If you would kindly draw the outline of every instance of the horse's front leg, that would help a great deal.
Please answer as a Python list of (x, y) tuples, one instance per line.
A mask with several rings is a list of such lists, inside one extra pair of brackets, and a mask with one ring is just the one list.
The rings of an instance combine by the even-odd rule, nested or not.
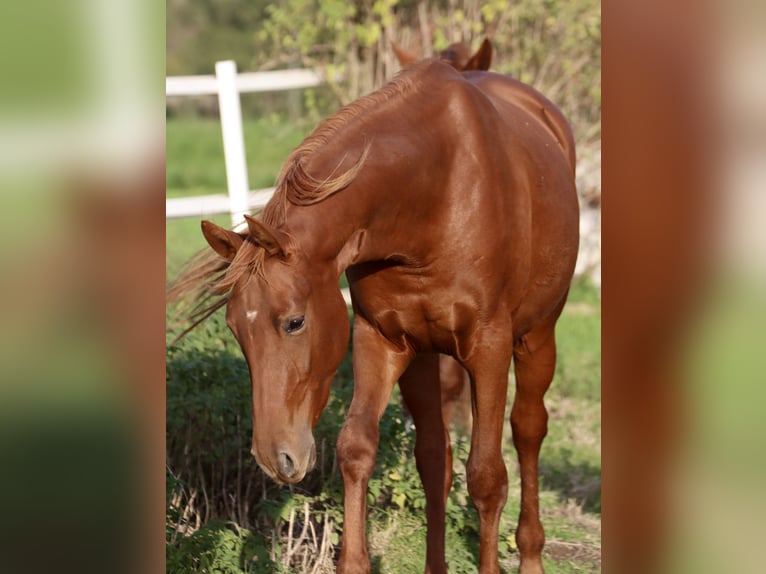
[(338, 574), (366, 574), (370, 572), (370, 566), (366, 543), (366, 498), (368, 483), (374, 468), (379, 436), (379, 422), (388, 403), (394, 385), (411, 360), (412, 354), (408, 351), (399, 349), (379, 333), (363, 319), (356, 317), (354, 324), (354, 348), (353, 352), (354, 392), (348, 415), (337, 442), (337, 457), (344, 484), (344, 520), (341, 553), (337, 570)]

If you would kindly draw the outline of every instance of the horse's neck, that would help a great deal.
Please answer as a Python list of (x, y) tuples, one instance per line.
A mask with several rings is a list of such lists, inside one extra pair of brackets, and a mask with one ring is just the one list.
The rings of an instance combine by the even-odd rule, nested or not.
[[(350, 252), (356, 252), (352, 263), (382, 260), (395, 256), (407, 259), (412, 255), (406, 251), (412, 246), (412, 235), (422, 229), (423, 221), (418, 221), (418, 214), (431, 213), (438, 194), (448, 185), (449, 150), (442, 143), (450, 137), (449, 130), (437, 129), (445, 124), (436, 118), (440, 113), (430, 106), (427, 111), (404, 107), (395, 114), (382, 107), (356, 119), (331, 142), (315, 151), (307, 166), (309, 174), (316, 170), (318, 180), (335, 172), (338, 157), (356, 158), (362, 155), (362, 146), (371, 145), (370, 154), (353, 181), (346, 188), (315, 204), (303, 207), (291, 206), (297, 222), (296, 227), (304, 236), (307, 252), (315, 261), (337, 260), (346, 261)], [(412, 130), (420, 121), (432, 127), (427, 130)], [(414, 117), (418, 114), (432, 113), (435, 118)]]
[[(369, 174), (360, 174), (359, 181), (322, 202), (305, 207), (291, 206), (288, 217), (290, 232), (298, 240), (309, 259), (317, 264), (335, 265), (339, 274), (352, 264), (388, 259), (394, 256), (407, 258), (409, 255), (403, 245), (411, 241), (400, 241), (412, 236), (414, 228), (409, 211), (400, 208), (392, 209), (393, 205), (390, 195), (399, 191), (384, 184), (371, 185)], [(407, 174), (387, 172), (387, 177), (398, 180), (407, 179)]]

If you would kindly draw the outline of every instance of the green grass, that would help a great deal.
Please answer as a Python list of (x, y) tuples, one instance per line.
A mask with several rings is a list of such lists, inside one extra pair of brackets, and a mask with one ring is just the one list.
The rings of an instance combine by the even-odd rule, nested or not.
[[(227, 189), (220, 121), (216, 119), (188, 118), (168, 118), (166, 125), (166, 181), (168, 197), (225, 193)], [(290, 125), (282, 122), (277, 118), (256, 119), (244, 118), (243, 127), (250, 188), (255, 189), (272, 186), (279, 169), (289, 153), (309, 132), (312, 126), (305, 121)]]
[[(326, 537), (330, 550), (318, 572), (328, 572), (338, 545), (342, 515), (341, 479), (334, 461), (334, 446), (354, 385), (349, 355), (342, 363), (331, 398), (315, 432), (320, 449), (318, 467), (299, 487), (280, 488), (266, 480), (249, 455), (250, 393), (246, 363), (219, 313), (167, 353), (168, 487), (168, 572), (303, 572), (299, 555), (284, 567), (291, 513), (299, 515), (306, 504), (317, 541)], [(557, 329), (558, 359), (555, 377), (545, 401), (550, 414), (549, 433), (540, 452), (541, 515), (548, 539), (544, 556), (547, 574), (600, 571), (600, 302), (598, 291), (585, 281), (575, 284)], [(425, 548), (423, 497), (411, 452), (413, 444), (396, 392), (381, 424), (381, 444), (372, 484), (368, 532), (374, 574), (422, 573)], [(226, 192), (218, 121), (175, 119), (168, 121), (168, 196)], [(464, 466), (467, 455), (467, 440), (455, 438), (455, 484), (448, 509), (448, 560), (451, 574), (476, 572), (478, 523), (475, 512), (466, 494)], [(245, 125), (252, 188), (270, 185), (284, 158), (311, 126), (283, 126), (277, 122), (248, 120)], [(501, 564), (505, 572), (515, 572), (519, 561), (513, 538), (519, 507), (519, 481), (515, 454), (506, 423), (504, 452), (509, 471), (509, 498), (501, 520)], [(188, 257), (206, 246), (196, 217), (167, 222), (167, 272), (171, 278)], [(246, 499), (244, 509), (230, 509), (231, 500)], [(226, 226), (228, 215), (211, 218)], [(509, 385), (509, 409), (514, 391)], [(252, 486), (249, 498), (242, 494)]]

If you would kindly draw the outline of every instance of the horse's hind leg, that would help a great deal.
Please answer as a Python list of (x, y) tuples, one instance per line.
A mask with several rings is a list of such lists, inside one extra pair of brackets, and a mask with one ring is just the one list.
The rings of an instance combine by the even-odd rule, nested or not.
[(511, 414), (513, 440), (518, 456), (521, 479), (521, 507), (516, 536), (520, 554), (520, 574), (543, 574), (541, 553), (544, 542), (544, 533), (539, 517), (538, 484), (538, 463), (541, 444), (547, 432), (547, 413), (543, 400), (554, 374), (556, 354), (554, 331), (554, 320), (518, 339), (514, 346), (514, 365), (516, 381), (516, 391)]
[(447, 355), (439, 355), (439, 374), (441, 390), (442, 411), (445, 424), (449, 430), (450, 426), (465, 436), (470, 431), (471, 415), (469, 378), (467, 373), (460, 363), (452, 357)]
[(448, 432), (443, 421), (440, 398), (439, 359), (438, 354), (419, 354), (412, 362), (399, 381), (404, 402), (411, 414), (416, 428), (416, 440), (415, 451), (417, 468), (423, 484), (426, 497), (427, 537), (426, 574), (443, 574), (447, 572), (445, 560), (445, 514), (446, 502), (452, 480), (452, 455)]
[(467, 367), (471, 375), (473, 400), (473, 419), (470, 454), (467, 463), (467, 483), (469, 494), (478, 512), (480, 525), (480, 549), (479, 574), (499, 574), (498, 543), (500, 517), (507, 498), (507, 473), (502, 453), (502, 435), (504, 424), (510, 353), (499, 341), (493, 341), (495, 348), (488, 344), (477, 343), (475, 347), (482, 351), (471, 357)]

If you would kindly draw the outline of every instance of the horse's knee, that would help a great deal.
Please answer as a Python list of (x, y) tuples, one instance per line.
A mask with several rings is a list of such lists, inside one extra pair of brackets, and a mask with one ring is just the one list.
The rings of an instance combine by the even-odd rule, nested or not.
[(344, 478), (354, 481), (368, 479), (374, 468), (378, 439), (377, 428), (362, 424), (354, 424), (354, 420), (349, 418), (346, 423), (340, 431), (336, 447), (336, 454), (340, 470)]
[(469, 459), (467, 470), (467, 488), (473, 502), (479, 512), (490, 511), (496, 511), (504, 506), (507, 498), (508, 483), (507, 472), (503, 461), (501, 457), (493, 463), (479, 463)]
[(537, 409), (532, 409), (528, 408), (524, 410), (518, 409), (515, 402), (511, 415), (511, 423), (513, 442), (516, 447), (538, 447), (547, 434), (548, 414), (543, 404), (540, 404)]

